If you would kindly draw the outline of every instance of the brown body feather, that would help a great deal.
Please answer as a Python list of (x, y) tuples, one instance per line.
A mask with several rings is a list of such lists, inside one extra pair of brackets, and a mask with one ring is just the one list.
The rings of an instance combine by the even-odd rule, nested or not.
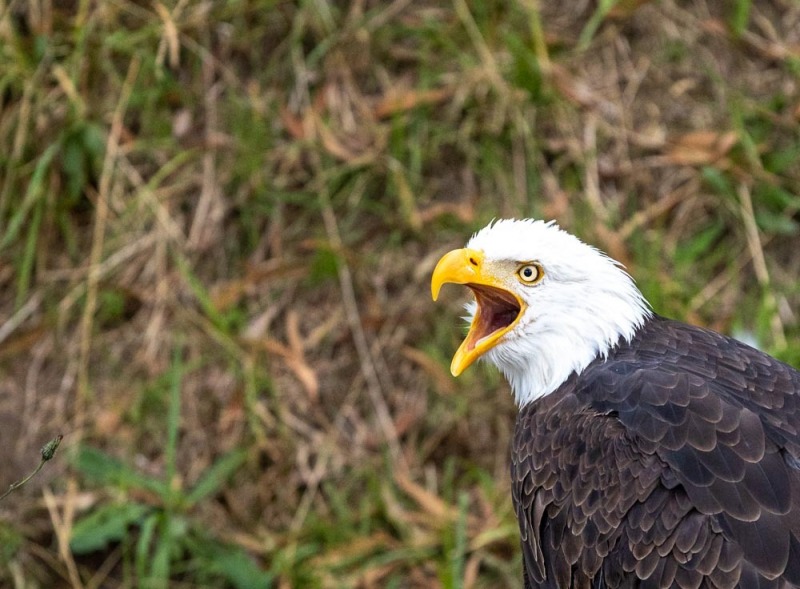
[(526, 588), (540, 587), (767, 588), (800, 588), (800, 372), (732, 338), (655, 316), (647, 321), (630, 342), (622, 342), (552, 393), (520, 409), (512, 451), (512, 489), (521, 532)]

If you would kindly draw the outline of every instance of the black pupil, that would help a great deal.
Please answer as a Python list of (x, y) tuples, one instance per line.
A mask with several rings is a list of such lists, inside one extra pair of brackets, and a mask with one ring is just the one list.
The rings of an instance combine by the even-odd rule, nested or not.
[(533, 271), (530, 267), (526, 267), (525, 269), (524, 267), (523, 273), (524, 277), (529, 278), (531, 278), (533, 275)]

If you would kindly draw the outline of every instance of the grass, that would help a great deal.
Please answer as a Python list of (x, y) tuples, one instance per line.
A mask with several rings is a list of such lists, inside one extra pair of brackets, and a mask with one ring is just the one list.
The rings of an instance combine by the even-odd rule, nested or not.
[(0, 200), (0, 447), (4, 448), (0, 490), (29, 473), (44, 442), (64, 433), (60, 451), (35, 478), (0, 502), (0, 584), (19, 587), (520, 587), (521, 564), (508, 484), (507, 448), (516, 409), (499, 374), (481, 365), (454, 381), (446, 369), (461, 336), (459, 298), (434, 306), (429, 300), (428, 277), (437, 258), (496, 216), (550, 217), (626, 264), (658, 312), (747, 338), (781, 358), (800, 366), (800, 257), (800, 158), (797, 10), (742, 1), (729, 6), (605, 1), (585, 8), (530, 2), (439, 3), (239, 0), (138, 3), (116, 0), (102, 3), (10, 2), (0, 9)]
[[(197, 578), (217, 585), (225, 582), (239, 588), (270, 585), (273, 575), (259, 569), (241, 549), (219, 542), (191, 517), (192, 510), (198, 503), (218, 493), (245, 461), (245, 450), (237, 449), (224, 454), (199, 474), (192, 487), (184, 489), (176, 461), (181, 415), (181, 387), (184, 368), (178, 348), (168, 375), (168, 400), (164, 457), (165, 465), (163, 477), (144, 476), (135, 469), (101, 451), (88, 446), (81, 448), (75, 460), (75, 468), (90, 481), (122, 492), (126, 500), (104, 504), (76, 522), (70, 533), (69, 551), (77, 556), (106, 550), (116, 543), (123, 545), (123, 569), (135, 571), (133, 578), (137, 586), (166, 587), (176, 568), (188, 567)], [(129, 541), (133, 531), (139, 532), (136, 542)], [(136, 500), (136, 494), (147, 495), (147, 500)], [(79, 584), (80, 580), (72, 579), (73, 584)]]

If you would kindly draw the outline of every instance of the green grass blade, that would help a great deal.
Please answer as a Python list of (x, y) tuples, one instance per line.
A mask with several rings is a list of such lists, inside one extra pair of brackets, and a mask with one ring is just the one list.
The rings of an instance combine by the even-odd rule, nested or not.
[(166, 588), (169, 583), (172, 559), (174, 540), (172, 533), (172, 520), (165, 514), (159, 521), (158, 528), (159, 532), (155, 539), (155, 544), (146, 576), (142, 579), (143, 585), (149, 588), (157, 589)]
[(610, 11), (618, 4), (619, 0), (600, 0), (596, 9), (579, 36), (578, 45), (578, 50), (582, 51), (586, 50), (591, 42), (600, 26)]
[(148, 565), (150, 561), (150, 548), (154, 540), (156, 531), (160, 517), (159, 513), (153, 513), (143, 522), (138, 539), (136, 543), (134, 564), (137, 578), (142, 579), (148, 577)]
[(75, 466), (88, 477), (101, 484), (115, 486), (126, 490), (138, 488), (152, 492), (163, 498), (167, 492), (167, 486), (163, 481), (142, 475), (131, 467), (119, 460), (99, 450), (89, 447), (80, 447), (75, 460)]
[(0, 241), (0, 252), (16, 240), (31, 210), (43, 194), (46, 174), (55, 155), (60, 147), (60, 143), (53, 143), (42, 153), (37, 162), (25, 194), (19, 207), (12, 216), (9, 222), (4, 235)]
[(200, 279), (195, 274), (189, 261), (183, 255), (175, 254), (174, 259), (179, 270), (203, 311), (217, 329), (224, 330), (225, 324), (224, 317), (216, 308), (207, 289)]
[(229, 546), (212, 540), (200, 539), (191, 539), (190, 545), (192, 551), (198, 558), (198, 565), (205, 574), (214, 577), (221, 577), (236, 589), (268, 589), (272, 587), (275, 574), (262, 569), (253, 558), (240, 548)]
[(451, 585), (452, 589), (459, 589), (462, 587), (468, 543), (467, 532), (467, 520), (469, 501), (469, 496), (464, 492), (460, 492), (458, 500), (458, 504), (459, 510), (458, 517), (455, 522), (454, 541), (450, 555), (451, 575)]
[(177, 345), (173, 353), (173, 360), (170, 372), (169, 401), (167, 419), (167, 442), (165, 450), (165, 458), (166, 478), (169, 499), (167, 504), (170, 509), (176, 500), (173, 484), (177, 475), (177, 466), (176, 462), (178, 437), (180, 422), (181, 398), (181, 389), (183, 377), (182, 345)]
[(246, 460), (247, 454), (246, 450), (234, 450), (218, 459), (214, 464), (203, 473), (186, 498), (190, 507), (219, 490)]
[(18, 273), (18, 280), (17, 293), (15, 301), (15, 309), (18, 310), (25, 302), (30, 288), (32, 275), (35, 262), (40, 229), (43, 215), (45, 208), (45, 199), (41, 198), (36, 203), (25, 242), (25, 246)]
[(752, 0), (736, 0), (733, 3), (733, 13), (730, 19), (730, 25), (735, 37), (740, 38), (746, 29), (749, 21), (752, 4)]
[(104, 549), (111, 543), (122, 541), (126, 536), (130, 527), (139, 524), (142, 520), (152, 509), (148, 506), (136, 503), (124, 503), (120, 504), (110, 504), (102, 506), (76, 522), (71, 530), (70, 548), (74, 554), (83, 554)]

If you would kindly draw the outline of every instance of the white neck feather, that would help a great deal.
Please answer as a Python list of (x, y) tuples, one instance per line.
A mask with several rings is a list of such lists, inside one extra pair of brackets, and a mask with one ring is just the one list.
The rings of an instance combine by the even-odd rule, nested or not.
[(632, 290), (630, 299), (621, 299), (616, 295), (596, 296), (591, 307), (577, 304), (564, 312), (534, 319), (519, 327), (519, 334), (509, 334), (505, 341), (488, 352), (485, 357), (503, 372), (510, 385), (517, 404), (521, 407), (553, 392), (570, 377), (573, 372), (579, 374), (598, 357), (606, 357), (611, 349), (622, 339), (629, 342), (638, 329), (652, 314), (643, 298), (631, 283)]

